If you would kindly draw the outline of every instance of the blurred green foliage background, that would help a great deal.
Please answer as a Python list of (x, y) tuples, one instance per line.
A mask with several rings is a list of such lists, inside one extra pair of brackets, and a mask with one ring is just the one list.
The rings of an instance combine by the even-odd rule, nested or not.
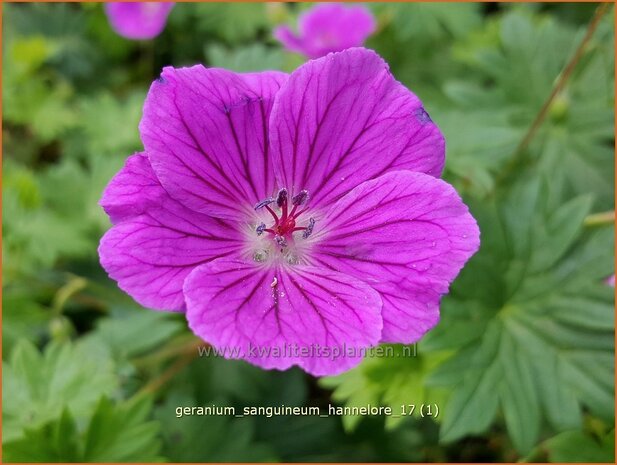
[[(482, 246), (443, 300), (441, 324), (418, 344), (416, 358), (374, 358), (338, 377), (315, 379), (300, 371), (266, 372), (243, 362), (197, 357), (196, 342), (181, 315), (151, 312), (139, 307), (109, 280), (98, 264), (97, 243), (109, 224), (97, 202), (106, 183), (129, 155), (141, 148), (137, 126), (147, 89), (163, 65), (183, 66), (200, 62), (239, 71), (270, 69), (294, 70), (304, 59), (284, 51), (270, 36), (273, 26), (294, 20), (310, 4), (177, 4), (162, 35), (149, 42), (130, 42), (112, 33), (100, 4), (4, 4), (3, 28), (3, 455), (4, 461), (593, 461), (614, 462), (614, 289), (603, 282), (614, 270), (614, 11), (610, 7), (529, 145), (519, 146), (586, 31), (598, 4), (370, 4), (380, 27), (367, 44), (389, 61), (394, 76), (419, 95), (448, 140), (446, 177), (466, 199), (482, 230)], [(325, 407), (331, 402), (340, 405), (438, 404), (438, 418), (329, 417), (175, 417), (175, 406), (222, 405), (305, 405)]]

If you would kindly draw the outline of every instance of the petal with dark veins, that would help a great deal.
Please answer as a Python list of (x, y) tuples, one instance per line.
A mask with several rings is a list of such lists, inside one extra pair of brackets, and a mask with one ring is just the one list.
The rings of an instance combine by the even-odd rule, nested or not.
[(222, 69), (209, 68), (198, 65), (188, 68), (165, 68), (160, 79), (153, 83), (147, 96), (140, 126), (141, 137), (157, 177), (171, 196), (193, 210), (215, 216), (238, 219), (257, 202), (271, 195), (275, 187), (269, 144), (268, 122), (275, 93), (287, 77), (286, 73), (274, 72), (240, 74)]
[(193, 332), (225, 354), (226, 358), (240, 358), (267, 369), (286, 369), (296, 364), (315, 376), (336, 374), (355, 366), (361, 361), (364, 350), (376, 344), (381, 334), (381, 300), (378, 293), (360, 280), (337, 272), (308, 266), (265, 266), (229, 259), (219, 259), (199, 267), (187, 278), (184, 288), (187, 300), (187, 319)]
[(270, 122), (273, 160), (279, 184), (295, 192), (305, 188), (311, 193), (311, 206), (326, 207), (363, 182), (396, 170), (408, 170), (426, 173), (436, 177), (440, 176), (444, 165), (445, 143), (439, 128), (429, 118), (418, 97), (393, 78), (386, 63), (373, 51), (361, 48), (352, 48), (307, 63), (294, 71), (276, 95)]
[(479, 249), (479, 230), (476, 222), (452, 186), (441, 180), (421, 173), (399, 170), (362, 184), (337, 202), (322, 220), (322, 230), (314, 234), (315, 244), (307, 256), (310, 263), (364, 280), (382, 294), (384, 323), (382, 342), (414, 343), (439, 321), (439, 300), (466, 262)]
[(216, 258), (240, 253), (243, 245), (243, 236), (236, 226), (224, 220), (215, 218), (190, 210), (171, 198), (158, 182), (145, 155), (139, 154), (128, 159), (126, 165), (112, 180), (106, 190), (101, 202), (113, 221), (118, 222), (102, 238), (99, 248), (100, 262), (111, 278), (117, 281), (120, 287), (142, 305), (156, 309), (178, 311), (185, 310), (182, 288), (185, 277), (196, 267)]

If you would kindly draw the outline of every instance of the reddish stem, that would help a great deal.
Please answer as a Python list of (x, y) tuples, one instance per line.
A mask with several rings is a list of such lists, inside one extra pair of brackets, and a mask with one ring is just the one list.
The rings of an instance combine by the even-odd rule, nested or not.
[(269, 205), (266, 205), (265, 207), (267, 210), (273, 217), (275, 221), (275, 224), (278, 225), (279, 223), (279, 219), (275, 212), (271, 209)]

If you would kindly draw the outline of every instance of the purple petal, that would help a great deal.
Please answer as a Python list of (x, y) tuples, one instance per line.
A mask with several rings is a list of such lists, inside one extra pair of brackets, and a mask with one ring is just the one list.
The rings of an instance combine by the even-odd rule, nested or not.
[(381, 293), (383, 301), (382, 317), (384, 321), (382, 342), (413, 343), (437, 323), (439, 316), (439, 300), (467, 261), (479, 248), (479, 230), (475, 221), (452, 186), (439, 179), (420, 173), (399, 170), (362, 184), (337, 202), (322, 220), (324, 231), (312, 251), (311, 264), (324, 267), (362, 279)]
[(332, 52), (342, 51), (348, 48), (362, 46), (367, 37), (374, 32), (376, 27), (374, 17), (366, 7), (357, 5), (349, 7), (341, 4), (331, 3), (317, 5), (301, 15), (299, 21), (300, 37), (303, 43), (303, 53), (311, 58), (318, 58)]
[(192, 331), (224, 353), (227, 358), (241, 358), (265, 368), (286, 369), (293, 365), (298, 365), (311, 374), (318, 376), (339, 373), (358, 364), (362, 358), (361, 350), (373, 345), (379, 340), (382, 325), (380, 313), (381, 301), (377, 292), (359, 280), (333, 271), (307, 266), (269, 267), (227, 259), (220, 259), (199, 267), (187, 278), (184, 289), (187, 301), (187, 318)]
[(151, 39), (159, 35), (164, 28), (169, 14), (174, 5), (173, 2), (166, 3), (162, 2), (109, 2), (104, 5), (105, 11), (108, 17), (109, 22), (116, 33), (128, 39), (140, 40)]
[(111, 278), (117, 281), (120, 287), (142, 305), (156, 309), (180, 311), (185, 308), (182, 287), (186, 276), (196, 267), (213, 259), (238, 253), (242, 248), (242, 234), (223, 220), (214, 218), (189, 210), (171, 198), (160, 185), (155, 184), (156, 178), (142, 153), (130, 158), (121, 172), (116, 175), (106, 190), (101, 202), (114, 221), (119, 222), (104, 235), (99, 246), (99, 253), (101, 264)]
[(200, 212), (222, 217), (237, 218), (259, 201), (272, 194), (274, 182), (269, 152), (268, 121), (274, 95), (286, 78), (285, 73), (269, 72), (242, 75), (220, 69), (207, 69), (199, 65), (188, 68), (165, 68), (160, 79), (153, 83), (146, 100), (140, 130), (143, 142), (155, 172), (169, 194), (188, 207)]
[(425, 112), (419, 99), (392, 77), (385, 62), (372, 51), (364, 49), (350, 49), (307, 63), (294, 72), (276, 96), (271, 119), (271, 135), (274, 166), (281, 185), (293, 190), (308, 189), (312, 198), (312, 205), (327, 206), (363, 182), (388, 172), (405, 169), (439, 176), (443, 168), (445, 144), (442, 134)]
[(274, 37), (278, 40), (289, 50), (293, 52), (304, 53), (304, 45), (302, 40), (294, 34), (292, 30), (288, 26), (282, 25), (274, 29), (273, 33)]
[(156, 206), (163, 196), (167, 195), (153, 172), (146, 153), (137, 153), (127, 159), (125, 165), (112, 179), (104, 191), (100, 203), (114, 224), (121, 221), (141, 214), (149, 208)]

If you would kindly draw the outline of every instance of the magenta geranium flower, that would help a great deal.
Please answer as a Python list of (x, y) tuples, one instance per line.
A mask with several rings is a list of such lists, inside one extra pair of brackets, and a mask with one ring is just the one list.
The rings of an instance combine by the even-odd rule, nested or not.
[(110, 24), (116, 33), (126, 38), (136, 40), (142, 40), (151, 39), (159, 35), (164, 28), (169, 14), (174, 5), (174, 2), (112, 2), (105, 3), (104, 7)]
[(288, 26), (280, 26), (275, 29), (274, 35), (288, 50), (303, 54), (310, 58), (318, 58), (332, 52), (342, 51), (348, 48), (361, 46), (368, 37), (374, 32), (376, 27), (374, 18), (368, 9), (362, 6), (347, 6), (339, 4), (326, 3), (320, 4), (301, 14), (298, 23), (299, 35), (295, 34)]
[(438, 178), (444, 165), (444, 139), (417, 97), (392, 77), (385, 62), (373, 51), (355, 48), (306, 63), (289, 76), (279, 72), (241, 74), (198, 66), (176, 69), (167, 67), (149, 91), (139, 129), (146, 152), (133, 155), (108, 185), (100, 202), (115, 225), (102, 239), (99, 250), (102, 265), (119, 286), (146, 307), (186, 312), (189, 326), (199, 336), (231, 358), (241, 358), (265, 368), (285, 369), (295, 364), (315, 375), (336, 374), (358, 364), (365, 350), (381, 342), (414, 343), (438, 322), (440, 298), (480, 243), (477, 224), (453, 188)]

